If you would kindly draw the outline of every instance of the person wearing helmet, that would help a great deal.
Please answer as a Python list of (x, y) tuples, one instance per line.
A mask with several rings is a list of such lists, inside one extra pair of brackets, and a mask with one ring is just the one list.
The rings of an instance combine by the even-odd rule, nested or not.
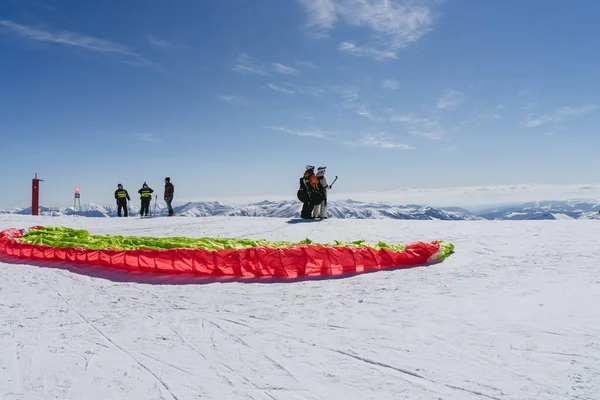
[(143, 216), (148, 216), (149, 209), (153, 190), (148, 186), (146, 182), (144, 182), (142, 188), (137, 192), (140, 194), (141, 204), (140, 215)]
[(166, 177), (165, 180), (164, 199), (167, 204), (169, 214), (167, 215), (170, 216), (174, 216), (174, 211), (171, 205), (174, 195), (174, 186), (170, 181), (170, 177)]
[(127, 190), (123, 189), (123, 185), (119, 183), (118, 185), (118, 189), (115, 191), (114, 196), (116, 200), (117, 204), (117, 213), (118, 217), (121, 217), (121, 210), (123, 210), (125, 217), (128, 217), (128, 213), (127, 200), (131, 200)]
[(326, 213), (327, 201), (327, 191), (329, 190), (329, 186), (325, 177), (325, 173), (326, 167), (324, 166), (322, 167), (318, 167), (316, 175), (315, 175), (319, 182), (318, 190), (320, 190), (323, 198), (321, 203), (315, 206), (312, 214), (314, 218), (327, 219)]
[(314, 173), (314, 169), (315, 167), (311, 165), (307, 165), (304, 175), (300, 179), (300, 188), (298, 192), (298, 196), (299, 200), (303, 202), (303, 206), (301, 212), (301, 218), (306, 219), (313, 219), (312, 214), (315, 203), (313, 196), (318, 190), (318, 186), (319, 182), (317, 178)]

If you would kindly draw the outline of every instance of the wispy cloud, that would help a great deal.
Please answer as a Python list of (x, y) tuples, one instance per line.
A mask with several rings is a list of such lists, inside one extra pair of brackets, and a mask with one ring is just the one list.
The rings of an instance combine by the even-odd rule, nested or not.
[(397, 142), (391, 141), (386, 133), (367, 133), (356, 142), (347, 142), (348, 144), (361, 146), (364, 147), (373, 147), (386, 149), (405, 150), (414, 150), (415, 148), (406, 144), (401, 143)]
[(175, 49), (178, 48), (184, 48), (188, 47), (184, 45), (171, 42), (164, 39), (158, 38), (150, 35), (148, 36), (147, 37), (148, 43), (156, 47), (169, 48)]
[(308, 26), (315, 27), (318, 29), (327, 29), (332, 27), (337, 18), (337, 12), (335, 4), (333, 0), (299, 0), (300, 4), (304, 6), (309, 15), (309, 19)]
[(275, 71), (276, 72), (283, 75), (298, 75), (300, 71), (291, 67), (278, 63), (273, 63), (272, 65)]
[(317, 97), (321, 97), (325, 94), (325, 90), (317, 87), (311, 86), (306, 86), (298, 85), (291, 83), (287, 82), (286, 85), (294, 89), (297, 93)]
[(341, 107), (346, 108), (352, 109), (360, 107), (359, 100), (359, 92), (357, 88), (351, 85), (340, 85), (332, 87), (331, 91), (339, 95), (342, 101)]
[(569, 106), (562, 107), (555, 111), (554, 113), (533, 117), (528, 118), (524, 125), (527, 127), (536, 127), (550, 123), (562, 121), (566, 119), (585, 115), (596, 111), (600, 109), (600, 105), (593, 104), (589, 104), (581, 107), (567, 107)]
[(480, 124), (486, 122), (494, 121), (498, 120), (503, 119), (503, 115), (497, 111), (501, 110), (497, 108), (496, 109), (488, 111), (479, 112), (471, 117), (466, 119), (461, 122), (462, 125), (475, 124)]
[(135, 133), (135, 138), (139, 141), (143, 142), (156, 143), (161, 143), (164, 141), (163, 140), (152, 133)]
[[(302, 72), (298, 69), (281, 63), (275, 62), (268, 63), (252, 57), (245, 53), (240, 53), (231, 69), (234, 71), (247, 74), (251, 74), (265, 76), (271, 75), (273, 72), (280, 75), (291, 76), (297, 76)], [(314, 64), (306, 62), (297, 62), (296, 64), (300, 66), (301, 65), (308, 68), (317, 68)]]
[(367, 45), (344, 41), (340, 47), (341, 50), (357, 56), (368, 56), (380, 60), (397, 58), (396, 52), (419, 39), (433, 28), (434, 18), (430, 5), (433, 1), (427, 0), (413, 0), (409, 2), (400, 2), (389, 0), (297, 0), (305, 9), (309, 16), (308, 26), (312, 34), (323, 37), (331, 29), (338, 20), (342, 19), (351, 26), (370, 29), (373, 33), (373, 42)]
[(345, 109), (354, 110), (357, 115), (376, 121), (384, 121), (385, 119), (372, 113), (367, 104), (366, 104), (360, 100), (359, 92), (357, 88), (351, 85), (343, 85), (339, 86), (335, 86), (330, 90), (340, 96), (341, 102), (339, 106)]
[(285, 132), (293, 135), (309, 137), (327, 138), (330, 136), (326, 132), (318, 131), (303, 131), (293, 130), (285, 127), (277, 126), (263, 126), (263, 128), (271, 130)]
[(342, 42), (340, 45), (339, 50), (356, 56), (363, 57), (371, 57), (377, 60), (392, 59), (397, 59), (398, 57), (394, 51), (382, 50), (376, 49), (371, 47), (367, 47), (359, 46), (352, 42)]
[(246, 54), (242, 52), (237, 58), (235, 65), (232, 68), (232, 70), (237, 72), (249, 74), (263, 75), (267, 75), (266, 70), (256, 61)]
[(318, 70), (320, 69), (315, 63), (307, 61), (296, 61), (295, 65), (296, 65), (301, 68), (316, 70)]
[(396, 115), (391, 118), (390, 121), (405, 124), (408, 128), (408, 132), (410, 135), (420, 137), (431, 140), (441, 140), (444, 135), (444, 130), (439, 121), (433, 119), (403, 115)]
[(244, 99), (238, 96), (234, 95), (220, 95), (216, 97), (221, 101), (226, 102), (232, 104), (245, 104), (246, 102)]
[(524, 108), (526, 110), (530, 110), (537, 107), (540, 104), (536, 101), (532, 101), (525, 103)]
[(410, 131), (409, 133), (414, 136), (422, 137), (426, 139), (433, 140), (441, 140), (443, 135), (441, 131), (433, 130), (429, 130), (431, 131), (424, 130), (426, 131)]
[(7, 20), (0, 20), (0, 30), (29, 40), (38, 41), (68, 46), (98, 53), (113, 57), (122, 63), (134, 66), (153, 66), (154, 64), (144, 58), (138, 53), (126, 46), (106, 40), (73, 32), (56, 30), (48, 30), (20, 24)]
[(367, 107), (363, 105), (358, 108), (356, 112), (357, 112), (357, 115), (370, 119), (372, 121), (382, 122), (386, 120), (386, 118), (384, 118), (378, 115), (373, 114)]
[(381, 83), (381, 87), (388, 89), (392, 89), (393, 90), (398, 89), (399, 85), (399, 83), (397, 80), (391, 79), (386, 79), (388, 80), (383, 80)]
[(283, 88), (279, 86), (278, 86), (271, 83), (267, 84), (267, 87), (272, 90), (288, 94), (295, 94), (295, 92), (291, 90)]
[(437, 104), (437, 108), (441, 110), (450, 110), (455, 108), (462, 104), (463, 100), (463, 94), (455, 90), (449, 89), (442, 94), (438, 100)]

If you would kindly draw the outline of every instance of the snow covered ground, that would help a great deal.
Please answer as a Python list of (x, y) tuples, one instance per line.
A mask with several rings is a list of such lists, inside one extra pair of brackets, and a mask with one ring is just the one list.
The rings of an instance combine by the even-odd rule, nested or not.
[(285, 282), (209, 282), (197, 278), (159, 277), (44, 263), (29, 265), (0, 255), (0, 399), (145, 399), (328, 399), (405, 399), (418, 400), (461, 399), (545, 400), (600, 398), (600, 238), (598, 221), (458, 221), (337, 220), (291, 224), (286, 219), (237, 217), (129, 219), (0, 215), (0, 228), (57, 225), (88, 229), (92, 233), (168, 236), (212, 236), (245, 237), (295, 241), (307, 237), (319, 241), (362, 239), (404, 242), (444, 239), (454, 243), (456, 253), (438, 265), (372, 273), (340, 279)]

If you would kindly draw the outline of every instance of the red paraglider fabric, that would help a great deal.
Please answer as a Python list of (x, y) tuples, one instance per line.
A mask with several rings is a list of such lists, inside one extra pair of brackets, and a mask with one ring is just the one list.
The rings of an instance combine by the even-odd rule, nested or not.
[(199, 248), (180, 248), (160, 250), (98, 250), (79, 248), (61, 248), (23, 243), (17, 241), (25, 232), (12, 228), (0, 232), (0, 253), (28, 260), (45, 260), (106, 267), (129, 271), (153, 273), (188, 274), (205, 276), (264, 277), (289, 278), (335, 275), (364, 272), (389, 268), (408, 267), (427, 264), (440, 248), (439, 242), (435, 241), (428, 243), (418, 242), (407, 245), (404, 251), (396, 252), (384, 248), (377, 250), (370, 247), (352, 247), (305, 244), (281, 248), (257, 247), (237, 249), (210, 250)]

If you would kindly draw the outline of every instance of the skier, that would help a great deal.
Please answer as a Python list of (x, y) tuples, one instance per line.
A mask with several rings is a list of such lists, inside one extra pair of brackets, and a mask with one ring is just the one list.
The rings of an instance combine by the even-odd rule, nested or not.
[(304, 174), (300, 179), (300, 188), (298, 192), (298, 198), (303, 202), (303, 206), (301, 212), (301, 218), (306, 219), (315, 219), (312, 217), (312, 213), (315, 203), (315, 198), (312, 196), (317, 193), (319, 181), (318, 180), (314, 173), (314, 169), (315, 167), (311, 165), (307, 165), (306, 170)]
[(115, 191), (114, 196), (116, 200), (117, 204), (118, 212), (118, 217), (121, 217), (121, 209), (123, 209), (125, 218), (126, 217), (128, 217), (128, 213), (127, 200), (131, 200), (127, 190), (123, 189), (123, 185), (119, 183), (118, 185), (118, 189)]
[(174, 193), (174, 186), (170, 181), (170, 177), (166, 177), (165, 182), (164, 199), (167, 204), (169, 214), (167, 215), (170, 216), (174, 216), (174, 211), (171, 205), (173, 199)]
[(324, 175), (326, 168), (324, 165), (323, 167), (318, 167), (316, 177), (318, 178), (319, 182), (318, 190), (320, 190), (323, 198), (322, 202), (320, 204), (316, 205), (313, 211), (313, 218), (327, 219), (326, 213), (327, 201), (327, 192), (330, 188)]
[(140, 194), (141, 204), (140, 215), (143, 216), (148, 216), (149, 208), (153, 191), (153, 189), (149, 188), (149, 187), (145, 181), (142, 188), (137, 192)]

